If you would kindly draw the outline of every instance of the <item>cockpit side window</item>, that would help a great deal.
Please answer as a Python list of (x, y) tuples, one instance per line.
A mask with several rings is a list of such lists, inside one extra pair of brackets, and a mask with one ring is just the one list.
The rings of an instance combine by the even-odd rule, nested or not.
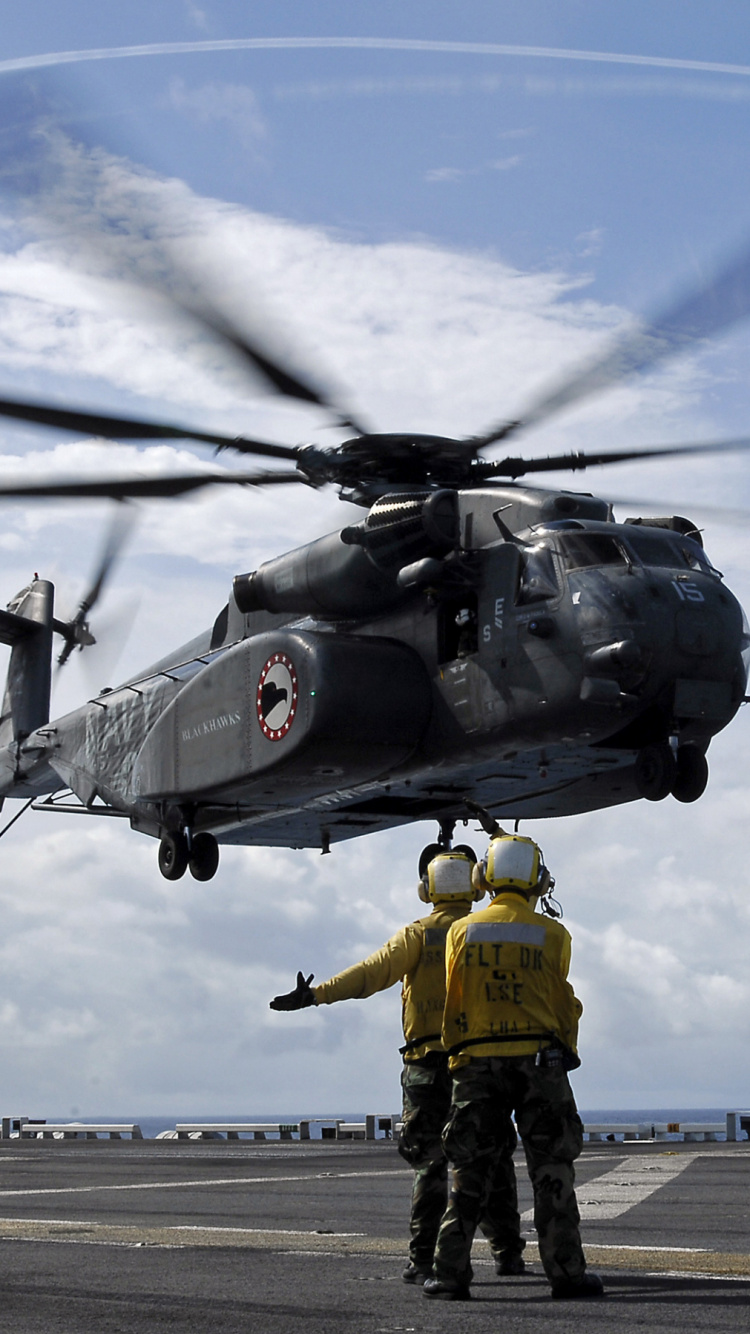
[(516, 598), (517, 605), (523, 605), (550, 599), (558, 596), (560, 592), (550, 549), (544, 545), (524, 549), (522, 568)]
[(609, 565), (627, 565), (627, 559), (621, 546), (611, 535), (588, 531), (573, 532), (567, 531), (558, 535), (558, 543), (566, 570)]
[(679, 544), (681, 552), (686, 562), (691, 569), (700, 570), (705, 573), (710, 574), (719, 579), (722, 577), (720, 572), (712, 565), (703, 548), (698, 543), (684, 537)]

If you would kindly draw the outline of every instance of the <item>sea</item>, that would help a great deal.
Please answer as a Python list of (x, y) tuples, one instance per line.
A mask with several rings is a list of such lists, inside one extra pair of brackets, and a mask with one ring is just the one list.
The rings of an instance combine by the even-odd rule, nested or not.
[[(360, 1111), (337, 1111), (331, 1114), (306, 1112), (234, 1112), (210, 1113), (190, 1112), (157, 1116), (140, 1116), (137, 1111), (126, 1114), (122, 1112), (92, 1115), (79, 1111), (73, 1116), (69, 1113), (59, 1116), (50, 1113), (43, 1118), (52, 1123), (137, 1123), (140, 1127), (144, 1138), (151, 1139), (174, 1129), (177, 1124), (257, 1123), (273, 1125), (278, 1124), (298, 1124), (300, 1119), (310, 1119), (310, 1138), (321, 1138), (323, 1126), (331, 1126), (337, 1120), (363, 1122), (366, 1114)], [(724, 1122), (728, 1111), (736, 1108), (674, 1107), (651, 1108), (579, 1109), (584, 1124), (603, 1123), (614, 1124), (632, 1122), (643, 1123)], [(399, 1108), (393, 1107), (388, 1114), (400, 1114)], [(385, 1115), (385, 1110), (381, 1108), (378, 1114)]]

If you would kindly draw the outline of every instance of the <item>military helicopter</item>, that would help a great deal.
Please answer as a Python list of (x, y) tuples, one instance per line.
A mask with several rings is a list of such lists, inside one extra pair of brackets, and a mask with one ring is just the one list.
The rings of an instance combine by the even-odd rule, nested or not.
[(2, 487), (0, 496), (174, 498), (207, 485), (334, 487), (365, 511), (362, 519), (239, 575), (212, 625), (166, 657), (61, 718), (49, 719), (53, 637), (62, 637), (61, 660), (93, 642), (88, 620), (116, 556), (117, 541), (111, 541), (90, 591), (71, 621), (56, 617), (52, 583), (36, 575), (0, 615), (0, 639), (12, 648), (0, 728), (0, 795), (33, 800), (34, 808), (127, 819), (134, 830), (158, 839), (158, 864), (165, 878), (209, 880), (217, 871), (220, 844), (331, 848), (336, 842), (415, 821), (436, 821), (440, 846), (449, 847), (457, 823), (489, 810), (502, 820), (569, 815), (642, 799), (696, 801), (707, 786), (709, 741), (733, 719), (745, 697), (750, 633), (742, 608), (711, 563), (694, 522), (682, 517), (614, 519), (611, 503), (591, 494), (521, 483), (526, 475), (672, 455), (748, 447), (746, 440), (534, 458), (486, 456), (499, 442), (750, 313), (747, 255), (532, 404), (526, 414), (463, 440), (411, 432), (375, 434), (243, 331), (208, 298), (193, 303), (188, 314), (233, 347), (276, 392), (333, 413), (351, 436), (336, 447), (294, 446), (14, 399), (0, 400), (0, 416), (109, 440), (179, 439), (266, 460), (265, 471), (198, 473), (147, 479), (101, 479)]

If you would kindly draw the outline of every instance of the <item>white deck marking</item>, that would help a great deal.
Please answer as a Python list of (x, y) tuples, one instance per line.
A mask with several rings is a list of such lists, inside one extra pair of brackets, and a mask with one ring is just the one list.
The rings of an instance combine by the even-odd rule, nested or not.
[(122, 1192), (128, 1191), (160, 1190), (262, 1184), (271, 1184), (285, 1182), (300, 1182), (336, 1179), (369, 1178), (396, 1176), (407, 1178), (406, 1168), (381, 1171), (329, 1172), (288, 1175), (222, 1178), (208, 1178), (193, 1180), (148, 1182), (111, 1185), (107, 1184), (69, 1187), (8, 1189), (0, 1190), (0, 1197), (15, 1199), (23, 1197), (98, 1193), (110, 1191)]
[[(279, 1255), (342, 1258), (365, 1257), (403, 1261), (403, 1239), (367, 1235), (289, 1230), (184, 1226), (150, 1226), (66, 1220), (0, 1219), (0, 1238), (4, 1241), (75, 1245), (183, 1249), (229, 1248), (271, 1252)], [(586, 1244), (587, 1259), (598, 1268), (601, 1264), (607, 1271), (625, 1270), (664, 1277), (748, 1281), (750, 1277), (750, 1255), (673, 1247), (668, 1248)], [(485, 1254), (473, 1255), (473, 1264), (489, 1269), (495, 1264), (484, 1248)], [(536, 1243), (529, 1243), (525, 1257), (536, 1265), (539, 1259)]]
[[(632, 1158), (625, 1159), (609, 1171), (584, 1183), (575, 1190), (582, 1221), (601, 1220), (618, 1218), (667, 1184), (693, 1163), (700, 1156), (697, 1152), (637, 1161)], [(533, 1221), (533, 1208), (522, 1215), (523, 1221)]]

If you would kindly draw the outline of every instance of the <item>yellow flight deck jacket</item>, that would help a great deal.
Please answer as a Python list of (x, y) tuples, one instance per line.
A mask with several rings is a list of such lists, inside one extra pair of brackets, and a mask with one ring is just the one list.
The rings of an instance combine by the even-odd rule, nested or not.
[(435, 905), (432, 913), (407, 925), (390, 938), (378, 951), (313, 989), (316, 1004), (327, 1004), (355, 998), (366, 998), (402, 980), (402, 1023), (407, 1049), (404, 1053), (405, 1062), (418, 1060), (431, 1051), (442, 1051), (441, 1030), (445, 997), (445, 946), (449, 928), (471, 910), (468, 899)]
[[(524, 898), (515, 892), (500, 892), (488, 907), (457, 923), (450, 929), (446, 950), (447, 990), (443, 1029), (444, 1047), (452, 1052), (450, 1068), (461, 1066), (473, 1057), (530, 1055), (549, 1045), (550, 1033), (575, 1051), (581, 1005), (567, 979), (572, 941), (567, 930), (558, 922), (533, 911)], [(502, 1035), (520, 1035), (529, 1033), (528, 1042), (519, 1037), (503, 1043)]]

